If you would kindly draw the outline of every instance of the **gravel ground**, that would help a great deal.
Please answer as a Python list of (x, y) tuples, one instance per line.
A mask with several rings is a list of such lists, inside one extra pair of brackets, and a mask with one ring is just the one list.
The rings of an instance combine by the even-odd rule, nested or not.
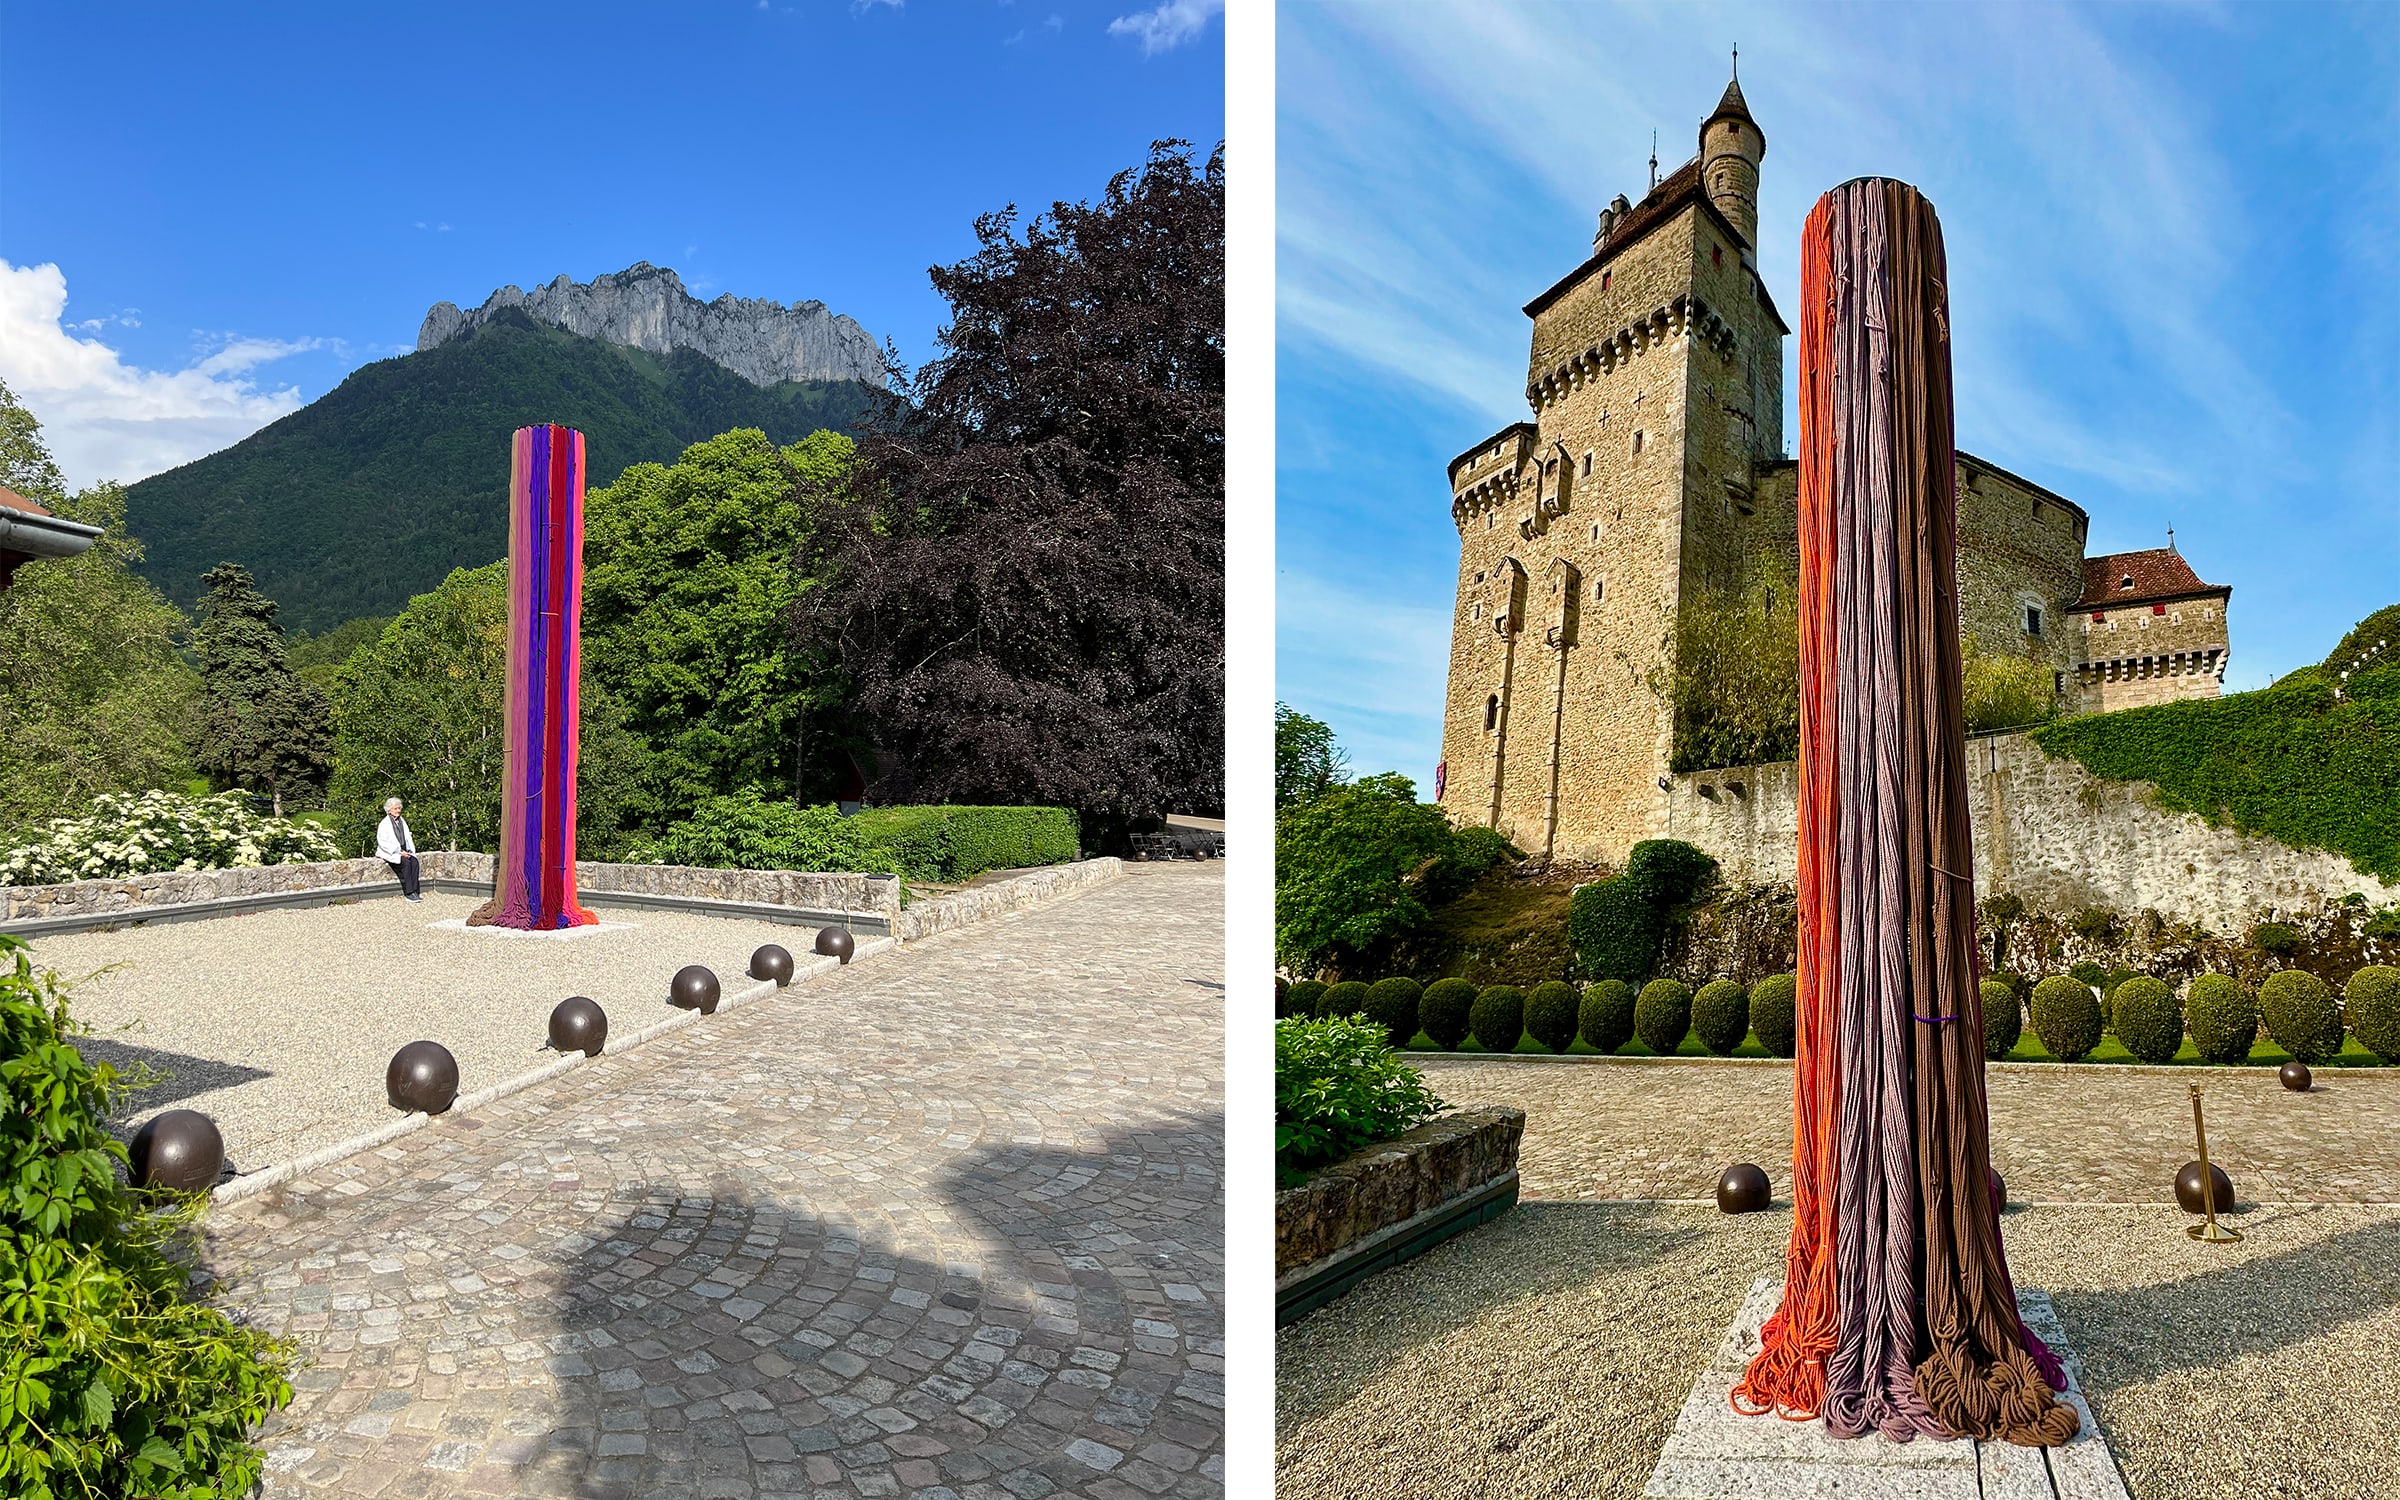
[(397, 1048), (421, 1037), (439, 1041), (457, 1056), (465, 1094), (544, 1064), (547, 1013), (568, 994), (589, 995), (608, 1012), (612, 1034), (623, 1036), (672, 1013), (665, 998), (672, 973), (689, 962), (709, 965), (729, 991), (741, 987), (750, 953), (768, 941), (805, 953), (812, 929), (667, 911), (601, 908), (604, 930), (559, 939), (436, 926), (465, 917), (479, 903), (473, 896), (428, 891), (420, 905), (393, 898), (42, 938), (32, 943), (32, 960), (72, 981), (70, 1013), (95, 1029), (78, 1047), (115, 1064), (142, 1060), (172, 1076), (129, 1100), (119, 1123), (129, 1130), (165, 1107), (190, 1107), (214, 1116), (239, 1169), (256, 1170), (369, 1130), (396, 1117), (384, 1096), (383, 1071)]
[[(1278, 1495), (1281, 1500), (1639, 1496), (1684, 1397), (1757, 1275), (1779, 1275), (1788, 1211), (1729, 1219), (1697, 1205), (1534, 1202), (1380, 1277), (1278, 1337)], [(2254, 1209), (2231, 1218), (2247, 1238), (2238, 1246), (2202, 1246), (2180, 1233), (2187, 1219), (2171, 1209), (2129, 1204), (2014, 1209), (2003, 1226), (2018, 1284), (2048, 1291), (2087, 1369), (2088, 1392), (2134, 1496), (2389, 1496), (2400, 1461), (2400, 1413), (2383, 1393), (2400, 1387), (2400, 1211), (2388, 1206)]]

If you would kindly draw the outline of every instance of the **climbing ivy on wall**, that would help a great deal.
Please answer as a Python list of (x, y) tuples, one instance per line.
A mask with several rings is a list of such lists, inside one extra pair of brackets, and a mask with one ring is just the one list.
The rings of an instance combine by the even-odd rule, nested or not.
[(2061, 721), (2033, 730), (2032, 739), (2048, 754), (2076, 759), (2102, 778), (2153, 782), (2163, 805), (2296, 846), (2323, 848), (2346, 855), (2358, 869), (2388, 880), (2400, 879), (2400, 649), (2383, 653), (2362, 669), (2343, 664), (2302, 668), (2264, 689), (2211, 700), (2189, 700)]

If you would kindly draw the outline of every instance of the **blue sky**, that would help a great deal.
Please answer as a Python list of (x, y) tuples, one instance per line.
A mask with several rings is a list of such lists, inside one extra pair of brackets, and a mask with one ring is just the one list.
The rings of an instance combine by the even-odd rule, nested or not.
[(924, 270), (969, 255), (979, 212), (1093, 197), (1156, 138), (1188, 138), (1204, 152), (1224, 134), (1222, 0), (686, 0), (649, 4), (7, 4), (0, 26), (0, 373), (42, 421), (71, 482), (136, 478), (217, 449), (330, 389), (359, 364), (409, 350), (430, 303), (480, 304), (496, 287), (618, 271), (640, 259), (675, 268), (697, 294), (821, 300), (922, 361), (945, 312)]
[(2204, 579), (2233, 586), (2231, 690), (2321, 658), (2348, 626), (2400, 592), (2400, 6), (2246, 5), (2152, 7), (1419, 4), (1397, 7), (1285, 1), (1278, 13), (1278, 697), (1333, 724), (1359, 770), (1401, 770), (1431, 795), (1457, 558), (1443, 465), (1526, 410), (1527, 301), (1587, 256), (1597, 211), (1616, 191), (1641, 198), (1654, 127), (1662, 175), (1688, 159), (1738, 43), (1744, 92), (1768, 142), (1761, 189), (1761, 266), (1780, 305), (1796, 301), (1799, 226), (1823, 189), (1870, 172), (1915, 182), (1941, 213), (1949, 256), (1960, 445), (2082, 503), (2093, 553), (2178, 544)]

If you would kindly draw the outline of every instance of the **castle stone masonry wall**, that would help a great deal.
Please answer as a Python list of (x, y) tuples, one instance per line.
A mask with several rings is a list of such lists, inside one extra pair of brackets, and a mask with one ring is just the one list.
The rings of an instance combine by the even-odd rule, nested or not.
[[(2400, 899), (2400, 888), (2359, 871), (2338, 853), (2299, 849), (2163, 808), (2148, 784), (2105, 781), (2072, 760), (2049, 757), (2022, 733), (1971, 738), (1967, 744), (1976, 897), (2011, 892), (2033, 909), (2069, 913), (2093, 906), (2126, 913), (2153, 910), (2169, 920), (2196, 922), (2220, 932), (2240, 932), (2272, 911), (2307, 911), (2354, 891), (2379, 904)], [(1796, 879), (1798, 784), (1794, 762), (1684, 774), (1673, 778), (1671, 833), (1711, 853), (1728, 879), (1754, 884), (1790, 884)]]

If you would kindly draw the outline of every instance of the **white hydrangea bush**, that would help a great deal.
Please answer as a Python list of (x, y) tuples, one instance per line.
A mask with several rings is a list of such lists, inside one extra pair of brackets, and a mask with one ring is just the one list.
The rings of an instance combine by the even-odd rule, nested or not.
[(333, 836), (321, 828), (253, 812), (244, 793), (232, 792), (202, 797), (154, 789), (140, 794), (107, 794), (97, 797), (84, 817), (50, 820), (45, 836), (0, 855), (0, 886), (30, 886), (141, 875), (333, 860), (341, 857)]

